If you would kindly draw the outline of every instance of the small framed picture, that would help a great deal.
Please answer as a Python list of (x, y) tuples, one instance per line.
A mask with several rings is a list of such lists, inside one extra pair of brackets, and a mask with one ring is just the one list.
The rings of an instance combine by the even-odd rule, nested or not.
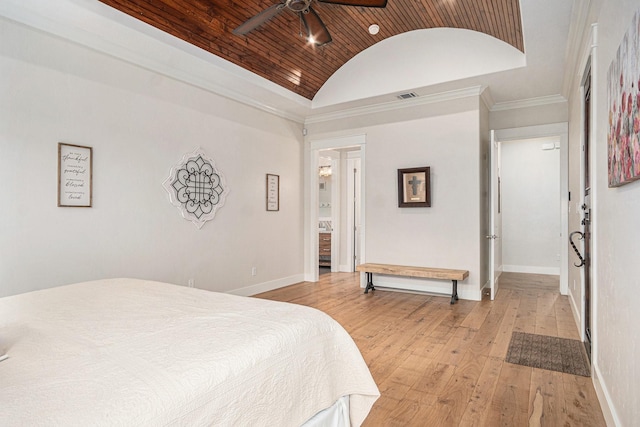
[(430, 167), (417, 167), (419, 168), (398, 169), (398, 207), (431, 207), (430, 192)]
[(58, 207), (92, 207), (92, 148), (90, 147), (59, 143), (58, 146)]
[(266, 177), (266, 211), (279, 211), (279, 175), (267, 174)]

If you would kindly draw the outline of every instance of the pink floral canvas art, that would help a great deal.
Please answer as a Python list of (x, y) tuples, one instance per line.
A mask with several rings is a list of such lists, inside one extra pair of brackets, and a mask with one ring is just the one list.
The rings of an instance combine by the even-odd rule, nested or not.
[(610, 65), (608, 73), (608, 94), (609, 116), (608, 145), (608, 181), (609, 187), (615, 187), (623, 185), (640, 178), (640, 15), (638, 11), (634, 16), (631, 24), (620, 45), (615, 58)]

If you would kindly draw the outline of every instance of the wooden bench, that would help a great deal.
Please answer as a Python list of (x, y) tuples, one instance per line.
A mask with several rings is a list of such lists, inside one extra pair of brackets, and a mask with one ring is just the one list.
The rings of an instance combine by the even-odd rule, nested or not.
[(379, 274), (401, 276), (436, 279), (452, 280), (452, 287), (451, 304), (458, 300), (457, 285), (458, 280), (463, 280), (468, 277), (470, 271), (466, 270), (442, 269), (438, 268), (418, 267), (371, 263), (357, 265), (356, 270), (357, 271), (366, 273), (367, 284), (364, 293), (366, 294), (370, 290), (374, 291), (373, 278), (374, 273)]

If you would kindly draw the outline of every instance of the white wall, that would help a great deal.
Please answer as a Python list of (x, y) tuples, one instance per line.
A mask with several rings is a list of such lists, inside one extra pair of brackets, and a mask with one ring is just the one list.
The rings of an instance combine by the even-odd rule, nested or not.
[(351, 59), (333, 74), (322, 86), (313, 99), (314, 108), (385, 94), (396, 93), (417, 88), (518, 68), (526, 65), (526, 56), (513, 46), (478, 31), (456, 28), (431, 28), (410, 31), (380, 40)]
[[(406, 265), (415, 265), (470, 270), (470, 277), (458, 285), (461, 298), (479, 299), (482, 284), (481, 247), (484, 243), (479, 239), (482, 234), (480, 208), (481, 170), (479, 100), (478, 95), (464, 99), (360, 117), (355, 119), (308, 125), (310, 138), (332, 137), (342, 134), (366, 134), (366, 153), (364, 158), (366, 174), (365, 191), (366, 196), (365, 209), (365, 262), (377, 262)], [(397, 196), (397, 169), (427, 166), (431, 169), (431, 208), (399, 208)], [(426, 281), (393, 277), (381, 278), (376, 283), (380, 286), (390, 286), (444, 293), (451, 293), (451, 283), (446, 281)]]
[[(609, 120), (607, 94), (607, 72), (633, 16), (640, 7), (637, 1), (598, 0), (593, 2), (591, 12), (591, 22), (597, 23), (597, 39), (595, 55), (592, 59), (593, 68), (593, 88), (592, 95), (593, 109), (591, 151), (592, 155), (593, 229), (594, 249), (593, 260), (593, 357), (594, 382), (609, 425), (626, 426), (636, 425), (640, 416), (640, 368), (638, 362), (640, 350), (640, 336), (638, 325), (640, 318), (640, 264), (637, 257), (640, 252), (640, 224), (637, 219), (640, 208), (640, 181), (617, 188), (608, 188), (607, 177), (607, 133)], [(571, 128), (578, 131), (570, 133), (570, 145), (574, 175), (576, 167), (575, 160), (580, 158), (581, 152), (580, 130), (581, 117), (580, 82), (585, 62), (580, 62), (574, 71), (576, 78), (571, 88), (570, 111)], [(581, 49), (588, 51), (592, 43), (587, 30), (582, 40)], [(581, 311), (582, 305), (581, 293), (576, 296), (572, 290), (572, 297)], [(576, 180), (572, 179), (572, 194), (577, 194)]]
[(553, 103), (542, 103), (538, 105), (528, 105), (525, 103), (515, 103), (507, 108), (503, 105), (495, 105), (490, 114), (490, 128), (496, 130), (500, 129), (521, 128), (532, 126), (543, 125), (554, 123), (568, 122), (568, 102), (557, 102), (554, 97)]
[(518, 141), (503, 142), (501, 148), (502, 177), (501, 184), (503, 264), (503, 271), (559, 275), (560, 271), (560, 149), (542, 150), (542, 144), (558, 145), (560, 140), (543, 138)]
[[(303, 271), (302, 246), (302, 163), (301, 126), (79, 46), (2, 19), (0, 23), (0, 182), (0, 286), (0, 296), (74, 282), (109, 277), (138, 277), (183, 284), (193, 277), (197, 288), (248, 293), (301, 280)], [(199, 230), (170, 205), (162, 185), (172, 165), (199, 145), (213, 158), (229, 184), (230, 193), (215, 219)], [(58, 208), (56, 204), (57, 142), (93, 146), (93, 208)], [(265, 173), (280, 174), (280, 212), (265, 212)], [(258, 275), (251, 277), (251, 268), (256, 266)]]

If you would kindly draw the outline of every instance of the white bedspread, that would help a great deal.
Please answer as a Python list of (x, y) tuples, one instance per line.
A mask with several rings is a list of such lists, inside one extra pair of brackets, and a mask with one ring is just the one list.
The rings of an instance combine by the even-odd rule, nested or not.
[(3, 346), (10, 358), (0, 363), (0, 423), (4, 426), (62, 425), (66, 426), (113, 425), (133, 426), (137, 425), (298, 426), (343, 395), (350, 395), (351, 425), (360, 425), (380, 394), (356, 345), (343, 328), (324, 313), (309, 307), (218, 293), (155, 282), (127, 279), (113, 279), (69, 285), (0, 299), (0, 353)]

